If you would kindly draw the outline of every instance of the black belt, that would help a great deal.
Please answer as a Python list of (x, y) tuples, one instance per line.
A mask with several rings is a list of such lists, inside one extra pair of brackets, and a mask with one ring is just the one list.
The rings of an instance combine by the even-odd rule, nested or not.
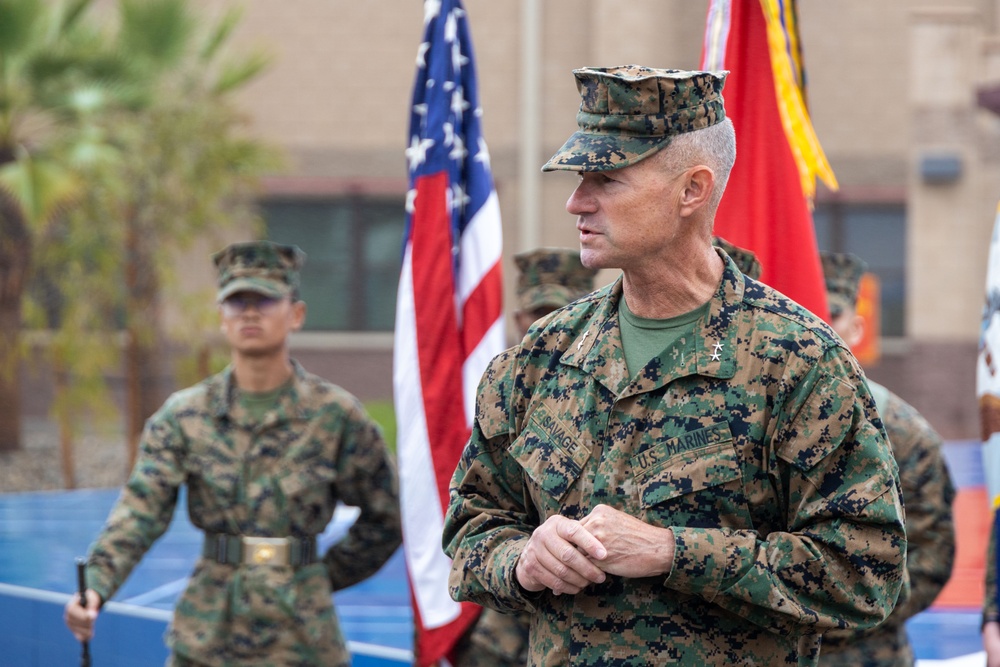
[(206, 533), (202, 556), (222, 564), (241, 565), (266, 565), (299, 567), (317, 562), (317, 549), (315, 537), (300, 538), (290, 537), (277, 537), (271, 538), (213, 533)]

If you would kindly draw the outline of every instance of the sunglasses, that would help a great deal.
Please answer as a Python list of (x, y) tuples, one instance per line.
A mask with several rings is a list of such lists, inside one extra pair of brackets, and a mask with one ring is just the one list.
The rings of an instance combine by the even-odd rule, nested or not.
[(273, 297), (251, 293), (239, 293), (229, 297), (222, 301), (221, 306), (222, 314), (226, 317), (234, 317), (242, 314), (252, 307), (261, 315), (271, 315), (285, 299), (282, 297)]

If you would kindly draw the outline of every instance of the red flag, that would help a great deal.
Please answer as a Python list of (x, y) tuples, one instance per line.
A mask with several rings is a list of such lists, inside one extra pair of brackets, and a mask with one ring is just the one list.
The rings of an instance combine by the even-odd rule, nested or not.
[(476, 390), (488, 362), (506, 347), (502, 314), (501, 239), (500, 215), (486, 145), (482, 138), (473, 55), (465, 12), (459, 0), (428, 0), (425, 4), (425, 35), (418, 51), (407, 155), (410, 175), (403, 263), (397, 299), (394, 365), (394, 388), (405, 552), (414, 606), (416, 665), (436, 665), (479, 614), (479, 606), (452, 601), (447, 586), (450, 563), (440, 544), (450, 479), (471, 432)]
[(824, 280), (813, 225), (810, 200), (817, 173), (835, 187), (835, 182), (809, 123), (802, 98), (802, 82), (794, 15), (794, 0), (712, 0), (709, 10), (702, 68), (731, 70), (724, 88), (725, 108), (735, 127), (737, 142), (737, 158), (716, 218), (714, 234), (754, 252), (762, 264), (761, 280), (825, 319), (829, 319)]

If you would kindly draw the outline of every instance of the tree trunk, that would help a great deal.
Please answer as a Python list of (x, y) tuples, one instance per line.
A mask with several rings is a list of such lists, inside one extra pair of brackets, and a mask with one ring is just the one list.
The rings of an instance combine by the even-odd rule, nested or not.
[[(64, 404), (57, 416), (59, 427), (59, 438), (64, 488), (71, 490), (76, 488), (75, 478), (74, 447), (74, 441), (71, 409), (68, 404)], [(63, 361), (57, 354), (53, 361), (53, 378), (56, 398), (65, 400), (70, 388), (69, 374)]]
[(138, 334), (129, 326), (126, 332), (125, 372), (126, 380), (126, 444), (127, 448), (126, 467), (126, 474), (131, 471), (137, 457), (139, 439), (143, 426), (141, 403), (141, 384), (139, 368), (140, 364), (138, 350)]
[[(20, 450), (22, 443), (22, 405), (20, 387), (20, 349), (22, 322), (22, 303), (32, 248), (31, 239), (24, 217), (19, 209), (7, 196), (0, 192), (0, 452)], [(11, 157), (0, 150), (0, 165), (10, 161)]]
[(139, 441), (145, 421), (157, 410), (161, 401), (160, 386), (162, 348), (159, 327), (159, 283), (153, 256), (146, 237), (141, 233), (139, 224), (134, 220), (129, 220), (126, 238), (126, 284), (128, 292), (126, 310), (127, 329), (126, 376), (128, 419), (126, 436), (128, 440), (128, 470), (133, 466), (137, 455)]

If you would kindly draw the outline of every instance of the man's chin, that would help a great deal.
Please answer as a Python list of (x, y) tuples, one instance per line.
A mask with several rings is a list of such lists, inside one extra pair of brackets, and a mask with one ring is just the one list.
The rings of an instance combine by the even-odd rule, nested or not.
[(580, 254), (580, 261), (583, 266), (589, 269), (599, 269), (606, 268), (601, 261), (600, 255), (596, 252), (583, 247), (581, 247)]
[(248, 345), (243, 345), (236, 350), (237, 354), (247, 359), (263, 359), (275, 356), (281, 351), (281, 347)]
[(599, 254), (593, 251), (581, 250), (580, 258), (582, 265), (586, 268), (593, 270), (612, 269), (619, 268), (616, 264), (603, 257)]

